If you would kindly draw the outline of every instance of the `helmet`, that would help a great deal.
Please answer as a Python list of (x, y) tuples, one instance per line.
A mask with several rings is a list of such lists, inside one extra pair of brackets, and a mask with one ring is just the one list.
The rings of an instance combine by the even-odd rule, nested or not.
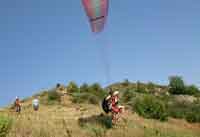
[(113, 94), (114, 96), (119, 94), (119, 91), (115, 91)]

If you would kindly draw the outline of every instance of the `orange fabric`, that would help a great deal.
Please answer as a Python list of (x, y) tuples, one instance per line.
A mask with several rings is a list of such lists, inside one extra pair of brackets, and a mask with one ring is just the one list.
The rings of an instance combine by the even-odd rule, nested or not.
[(115, 113), (119, 113), (120, 111), (120, 109), (117, 105), (118, 100), (118, 96), (114, 96), (111, 98), (112, 104), (112, 112)]
[(20, 106), (20, 102), (19, 99), (16, 99), (15, 104), (16, 106)]

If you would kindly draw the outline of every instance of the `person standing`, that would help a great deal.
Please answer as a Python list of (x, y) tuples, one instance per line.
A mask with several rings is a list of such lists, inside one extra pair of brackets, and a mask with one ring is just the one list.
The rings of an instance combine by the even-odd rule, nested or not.
[(19, 113), (21, 112), (21, 106), (20, 99), (17, 97), (16, 97), (14, 105), (15, 105), (16, 112)]
[(38, 112), (39, 106), (39, 101), (37, 97), (35, 99), (34, 98), (32, 102), (33, 108), (36, 112), (37, 110)]
[(119, 101), (119, 91), (116, 91), (112, 94), (111, 99), (111, 108), (112, 118), (112, 122), (115, 123), (117, 122), (119, 118), (119, 114), (123, 112), (124, 108), (124, 106), (117, 105), (120, 103), (118, 103)]

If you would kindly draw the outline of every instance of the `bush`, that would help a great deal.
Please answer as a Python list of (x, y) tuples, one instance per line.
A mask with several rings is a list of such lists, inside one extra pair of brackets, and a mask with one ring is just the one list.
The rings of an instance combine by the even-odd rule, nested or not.
[(186, 120), (189, 122), (200, 122), (200, 102), (196, 102), (192, 103), (192, 104), (189, 111), (188, 112), (186, 116)]
[(58, 92), (54, 91), (50, 91), (49, 93), (48, 91), (48, 102), (53, 102), (51, 101), (55, 102), (54, 101), (60, 102), (60, 96)]
[(200, 98), (200, 91), (194, 94), (195, 97)]
[(168, 115), (174, 118), (178, 118), (183, 119), (185, 118), (190, 108), (190, 104), (185, 102), (175, 102), (177, 101), (173, 102), (170, 104), (169, 104), (167, 108), (168, 108), (167, 111), (168, 111)]
[(67, 92), (71, 93), (78, 92), (79, 92), (79, 88), (76, 83), (71, 81), (68, 85), (67, 88)]
[(80, 92), (89, 92), (89, 87), (87, 83), (85, 83), (81, 85), (80, 88)]
[(129, 80), (127, 79), (125, 79), (122, 83), (122, 84), (124, 87), (128, 87), (130, 84)]
[(98, 97), (94, 95), (90, 95), (88, 98), (88, 103), (94, 104), (98, 104), (100, 101)]
[(100, 100), (98, 97), (92, 94), (88, 93), (73, 93), (72, 96), (73, 97), (72, 102), (75, 103), (85, 103), (98, 104)]
[(150, 93), (154, 93), (155, 91), (156, 85), (154, 83), (150, 82), (147, 84), (148, 92)]
[(89, 91), (88, 92), (96, 96), (101, 99), (103, 99), (104, 98), (106, 94), (105, 90), (103, 90), (103, 88), (97, 83), (92, 84), (89, 88)]
[(72, 96), (73, 97), (72, 100), (73, 103), (82, 103), (86, 101), (87, 99), (88, 94), (84, 93), (73, 93)]
[[(98, 98), (98, 100), (101, 99), (101, 100), (105, 97), (106, 93), (106, 91), (97, 83), (95, 83), (89, 86), (89, 85), (85, 83), (86, 84), (81, 85), (80, 88), (80, 93), (83, 93), (83, 95), (86, 94), (90, 96), (93, 96), (94, 98)], [(93, 99), (92, 97), (91, 100), (93, 100)], [(93, 102), (95, 101), (91, 101)]]
[(136, 92), (141, 93), (147, 93), (146, 86), (146, 85), (138, 81), (137, 84)]
[(200, 115), (199, 111), (198, 113), (193, 112), (189, 112), (186, 116), (186, 120), (189, 122), (196, 123), (196, 122), (200, 122), (200, 117), (199, 113)]
[(134, 90), (127, 90), (123, 92), (122, 99), (121, 100), (126, 103), (130, 102), (132, 99), (136, 97), (136, 93), (135, 95)]
[(194, 85), (192, 85), (187, 87), (186, 86), (185, 93), (185, 94), (192, 95), (197, 95), (199, 93), (199, 89)]
[(198, 100), (193, 103), (181, 102), (174, 102), (170, 105), (168, 107), (168, 112), (169, 116), (176, 118), (186, 119), (189, 122), (200, 122), (200, 100), (199, 102)]
[(10, 130), (12, 125), (12, 120), (9, 118), (4, 116), (0, 116), (0, 137), (6, 137)]
[(134, 107), (136, 108), (134, 108), (137, 113), (142, 116), (146, 118), (149, 118), (158, 119), (162, 121), (166, 120), (167, 118), (167, 112), (165, 103), (155, 97), (151, 95), (147, 95), (142, 98), (140, 98), (136, 99), (136, 101)]

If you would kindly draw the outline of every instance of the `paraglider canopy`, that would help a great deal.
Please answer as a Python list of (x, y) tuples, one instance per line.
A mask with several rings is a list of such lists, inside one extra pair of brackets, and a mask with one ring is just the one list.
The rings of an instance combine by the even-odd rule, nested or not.
[(88, 16), (92, 31), (92, 32), (96, 32), (97, 33), (102, 31), (104, 27), (108, 13), (108, 10), (109, 0), (82, 0), (83, 5), (87, 15)]

